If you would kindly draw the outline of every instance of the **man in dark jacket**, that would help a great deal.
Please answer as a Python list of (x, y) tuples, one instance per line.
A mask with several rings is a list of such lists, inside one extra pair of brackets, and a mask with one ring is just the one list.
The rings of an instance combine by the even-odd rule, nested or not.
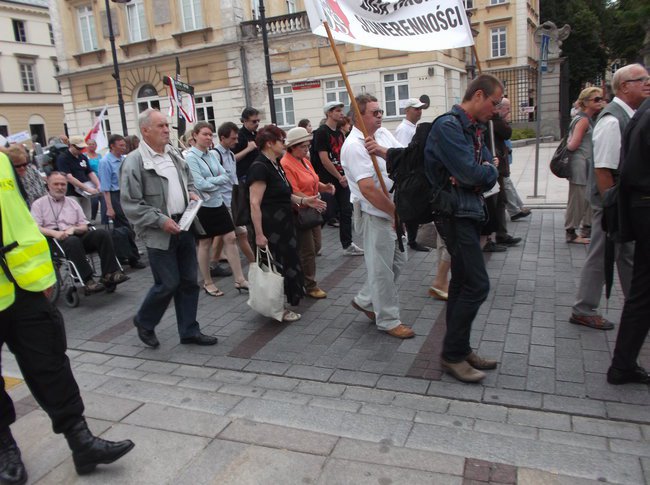
[(472, 324), (480, 306), (487, 297), (489, 290), (489, 281), (480, 244), (481, 227), (485, 219), (482, 193), (493, 187), (498, 176), (497, 170), (491, 162), (491, 155), (482, 141), (485, 125), (495, 114), (503, 96), (503, 86), (498, 79), (490, 75), (480, 75), (469, 84), (461, 104), (453, 106), (452, 110), (435, 121), (429, 134), (425, 149), (425, 171), (435, 190), (446, 186), (451, 180), (450, 197), (455, 200), (453, 214), (441, 218), (442, 235), (446, 240), (451, 259), (451, 278), (446, 317), (447, 328), (441, 358), (442, 367), (457, 379), (466, 382), (478, 382), (486, 376), (481, 369), (495, 369), (497, 361), (480, 358), (470, 347), (470, 336)]
[[(619, 204), (623, 203), (624, 216), (621, 221), (635, 221), (627, 227), (623, 227), (623, 233), (629, 232), (629, 238), (635, 242), (633, 271), (630, 292), (625, 301), (619, 327), (612, 363), (607, 374), (607, 381), (611, 384), (640, 383), (650, 383), (650, 374), (637, 363), (641, 348), (645, 341), (650, 327), (650, 133), (650, 98), (647, 98), (630, 121), (625, 132), (623, 142), (624, 156), (620, 175)], [(650, 80), (645, 76), (646, 91), (650, 91)]]

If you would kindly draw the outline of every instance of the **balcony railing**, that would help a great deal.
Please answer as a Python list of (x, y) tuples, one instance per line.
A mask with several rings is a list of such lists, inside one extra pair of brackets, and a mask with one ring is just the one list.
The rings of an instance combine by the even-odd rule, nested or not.
[[(267, 31), (269, 36), (286, 34), (309, 31), (310, 29), (307, 12), (301, 12), (266, 18)], [(261, 34), (261, 28), (259, 24), (259, 20), (253, 20), (240, 23), (243, 39), (255, 38)]]

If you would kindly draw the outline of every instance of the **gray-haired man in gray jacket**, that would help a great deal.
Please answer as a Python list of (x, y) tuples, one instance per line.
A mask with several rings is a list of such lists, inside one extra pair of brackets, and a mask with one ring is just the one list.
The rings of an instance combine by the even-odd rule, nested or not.
[(196, 318), (199, 293), (197, 281), (197, 264), (194, 233), (190, 231), (181, 231), (178, 223), (190, 200), (199, 199), (194, 187), (190, 170), (178, 151), (169, 144), (170, 131), (167, 119), (159, 110), (149, 109), (139, 115), (138, 122), (143, 139), (138, 148), (129, 154), (123, 163), (120, 176), (121, 202), (124, 211), (145, 244), (154, 281), (134, 319), (139, 338), (147, 345), (154, 348), (160, 346), (154, 330), (173, 297), (175, 305), (180, 342), (184, 344), (213, 345), (217, 343), (217, 338), (202, 334)]

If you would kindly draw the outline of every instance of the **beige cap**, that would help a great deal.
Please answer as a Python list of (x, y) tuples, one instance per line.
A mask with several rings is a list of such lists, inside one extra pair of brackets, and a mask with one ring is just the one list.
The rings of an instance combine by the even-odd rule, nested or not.
[(302, 143), (306, 141), (312, 141), (313, 135), (309, 134), (305, 128), (301, 127), (296, 127), (291, 129), (287, 132), (286, 141), (285, 143), (287, 147), (290, 147), (297, 144)]
[(87, 147), (87, 145), (83, 136), (77, 136), (79, 135), (75, 136), (71, 136), (69, 140), (69, 144), (81, 149)]

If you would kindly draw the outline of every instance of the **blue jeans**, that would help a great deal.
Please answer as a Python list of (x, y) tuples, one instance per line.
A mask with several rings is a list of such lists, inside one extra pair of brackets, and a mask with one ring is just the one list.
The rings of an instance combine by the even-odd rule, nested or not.
[(463, 361), (471, 352), (470, 341), (470, 336), (472, 324), (480, 306), (487, 298), (489, 291), (489, 280), (480, 243), (481, 222), (472, 219), (455, 217), (444, 220), (441, 235), (446, 240), (448, 252), (451, 256), (451, 276), (447, 306), (446, 319), (447, 328), (443, 343), (442, 358), (449, 362), (455, 363)]
[(190, 232), (183, 232), (171, 237), (169, 249), (165, 250), (147, 248), (150, 265), (154, 280), (154, 284), (146, 296), (133, 322), (138, 326), (148, 330), (153, 330), (162, 318), (172, 298), (174, 299), (179, 334), (181, 338), (193, 337), (200, 333), (199, 325), (196, 320), (199, 292), (199, 287), (197, 283), (197, 261), (194, 235)]

